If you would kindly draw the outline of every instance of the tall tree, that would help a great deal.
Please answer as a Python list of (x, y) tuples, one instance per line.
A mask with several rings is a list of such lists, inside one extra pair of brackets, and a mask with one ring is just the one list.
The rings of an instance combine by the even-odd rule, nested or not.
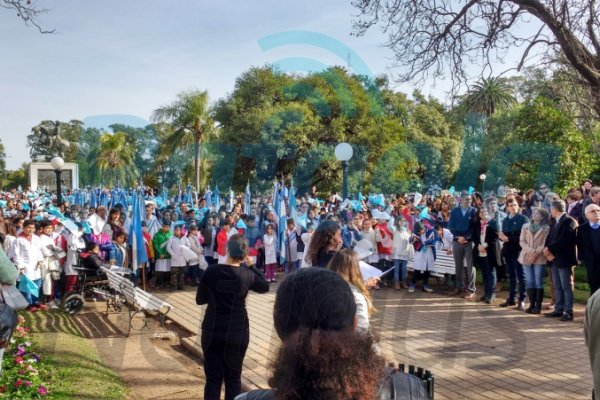
[[(521, 60), (513, 66), (518, 69), (531, 62), (539, 62), (540, 55), (551, 54), (554, 61), (559, 58), (572, 67), (577, 74), (577, 79), (586, 87), (596, 113), (596, 117), (600, 119), (600, 7), (595, 0), (507, 0), (497, 1), (475, 0), (448, 1), (443, 0), (354, 0), (353, 5), (359, 9), (361, 15), (355, 22), (355, 33), (361, 35), (374, 25), (380, 25), (389, 38), (386, 44), (394, 53), (397, 64), (401, 67), (400, 81), (424, 80), (429, 75), (437, 76), (449, 75), (456, 86), (469, 81), (469, 66), (476, 62), (483, 64), (483, 71), (492, 71), (495, 63), (501, 63), (509, 52), (521, 51)], [(525, 25), (536, 27), (538, 33), (530, 34), (530, 29), (523, 29)], [(551, 68), (556, 63), (548, 63)]]
[(153, 114), (152, 118), (154, 122), (167, 122), (171, 124), (173, 128), (171, 135), (167, 138), (165, 142), (173, 153), (179, 147), (194, 143), (194, 159), (195, 179), (196, 189), (200, 191), (201, 177), (201, 173), (200, 169), (201, 163), (201, 151), (202, 141), (204, 137), (215, 129), (213, 120), (209, 114), (208, 101), (208, 95), (207, 91), (187, 91), (179, 94), (174, 102), (169, 105), (156, 109)]
[(473, 85), (462, 100), (461, 104), (467, 112), (472, 112), (481, 113), (488, 117), (496, 112), (497, 109), (508, 108), (516, 103), (516, 99), (513, 94), (513, 89), (509, 82), (505, 79), (500, 77), (491, 77), (489, 78), (483, 78)]
[(135, 152), (133, 147), (128, 140), (128, 136), (123, 132), (117, 132), (113, 134), (105, 133), (100, 138), (100, 147), (98, 157), (95, 161), (94, 168), (98, 169), (103, 183), (108, 184), (116, 184), (126, 186), (134, 183), (134, 180), (138, 174), (135, 165)]

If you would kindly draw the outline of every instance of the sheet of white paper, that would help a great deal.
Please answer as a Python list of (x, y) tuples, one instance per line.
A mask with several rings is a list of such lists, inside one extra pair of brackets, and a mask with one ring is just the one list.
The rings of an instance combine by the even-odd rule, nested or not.
[(360, 261), (359, 264), (362, 276), (365, 281), (371, 278), (375, 277), (379, 278), (393, 270), (393, 267), (383, 272), (377, 268), (370, 265), (363, 261)]

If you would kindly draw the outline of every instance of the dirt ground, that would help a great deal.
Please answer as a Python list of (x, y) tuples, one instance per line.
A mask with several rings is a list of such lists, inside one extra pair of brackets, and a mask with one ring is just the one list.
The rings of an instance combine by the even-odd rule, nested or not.
[[(104, 363), (118, 373), (128, 387), (127, 399), (136, 400), (195, 400), (203, 398), (202, 394), (204, 383), (203, 370), (199, 360), (188, 354), (180, 343), (180, 338), (191, 335), (168, 320), (166, 324), (168, 332), (162, 328), (157, 320), (147, 319), (149, 328), (140, 331), (132, 330), (129, 337), (125, 337), (127, 322), (126, 313), (104, 315), (104, 303), (100, 302), (90, 305), (82, 314), (73, 318), (86, 337), (92, 341), (98, 350)], [(141, 325), (142, 319), (134, 319), (136, 325)]]

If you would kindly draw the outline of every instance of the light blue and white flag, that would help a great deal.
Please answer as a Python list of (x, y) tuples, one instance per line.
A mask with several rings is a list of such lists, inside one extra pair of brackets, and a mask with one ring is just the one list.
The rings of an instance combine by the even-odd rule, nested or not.
[(249, 183), (248, 181), (245, 191), (245, 203), (244, 212), (246, 215), (250, 215), (251, 209), (251, 193)]

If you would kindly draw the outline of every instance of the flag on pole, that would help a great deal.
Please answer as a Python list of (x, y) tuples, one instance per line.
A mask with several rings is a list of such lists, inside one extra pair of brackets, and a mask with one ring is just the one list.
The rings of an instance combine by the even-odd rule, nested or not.
[(274, 184), (273, 193), (271, 205), (274, 210), (278, 205), (277, 206), (278, 192), (279, 185), (276, 179), (274, 182)]
[(280, 190), (278, 198), (278, 205), (277, 214), (279, 223), (278, 226), (278, 239), (280, 258), (280, 263), (282, 266), (285, 262), (287, 257), (286, 252), (286, 243), (285, 238), (287, 226), (286, 220), (287, 216), (285, 198), (283, 195), (283, 190)]
[(293, 219), (296, 222), (298, 222), (298, 219), (296, 205), (296, 200), (295, 189), (293, 186), (293, 182), (292, 185), (289, 190), (289, 204), (288, 211), (289, 217)]
[(220, 193), (218, 187), (215, 187), (214, 196), (214, 201), (215, 210), (218, 211), (220, 207)]
[(234, 203), (234, 193), (232, 189), (230, 187), (229, 196), (229, 211), (231, 212), (233, 211)]
[(141, 264), (148, 262), (148, 259), (146, 251), (141, 223), (145, 218), (145, 204), (143, 194), (143, 192), (139, 189), (133, 193), (132, 218), (132, 222), (130, 226), (129, 235), (132, 251), (132, 269), (135, 274)]
[(211, 207), (212, 205), (212, 191), (210, 190), (210, 186), (208, 186), (206, 191), (205, 192), (204, 197), (206, 201), (206, 207)]
[(250, 215), (251, 209), (251, 193), (249, 183), (248, 181), (245, 191), (245, 207), (244, 212), (246, 215)]

